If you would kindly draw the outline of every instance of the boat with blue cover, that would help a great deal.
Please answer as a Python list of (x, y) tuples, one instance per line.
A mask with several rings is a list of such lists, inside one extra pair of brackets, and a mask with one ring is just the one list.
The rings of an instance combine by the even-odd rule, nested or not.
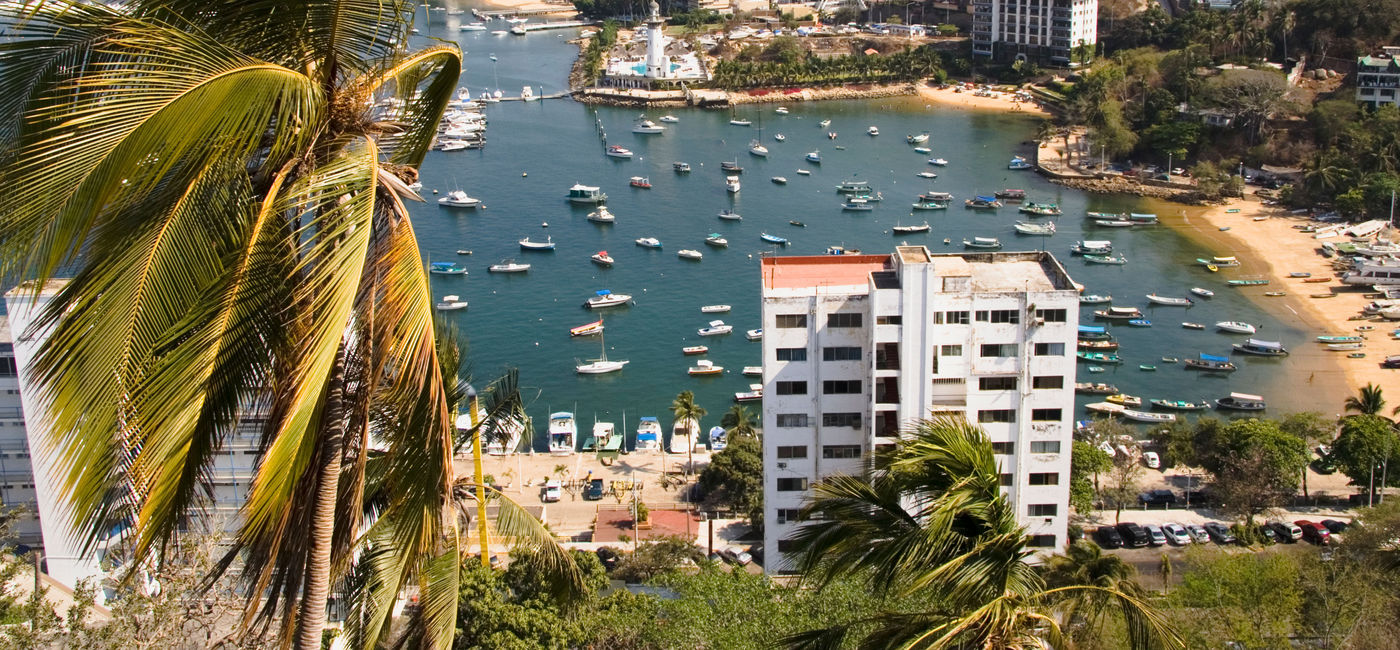
[(1183, 361), (1184, 367), (1189, 370), (1201, 370), (1211, 372), (1234, 372), (1237, 368), (1227, 357), (1202, 353), (1196, 358), (1188, 358)]

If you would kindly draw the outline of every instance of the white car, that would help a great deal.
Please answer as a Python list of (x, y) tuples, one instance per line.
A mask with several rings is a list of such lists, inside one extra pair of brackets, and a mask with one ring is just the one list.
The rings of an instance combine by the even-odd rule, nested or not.
[(1210, 539), (1208, 531), (1202, 525), (1194, 524), (1189, 524), (1185, 527), (1195, 543), (1208, 543)]
[(561, 500), (562, 492), (562, 485), (560, 481), (556, 479), (551, 479), (545, 483), (540, 500), (547, 503), (552, 502), (557, 502)]
[(1191, 544), (1193, 540), (1187, 529), (1180, 524), (1176, 523), (1167, 523), (1162, 526), (1162, 530), (1168, 542), (1174, 545), (1181, 546)]
[(1155, 452), (1151, 451), (1146, 451), (1141, 455), (1146, 466), (1151, 469), (1159, 469), (1161, 466), (1160, 456)]

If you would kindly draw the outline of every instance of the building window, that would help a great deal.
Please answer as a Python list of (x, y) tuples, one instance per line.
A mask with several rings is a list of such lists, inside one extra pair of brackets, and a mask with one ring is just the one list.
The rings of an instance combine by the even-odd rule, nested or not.
[(946, 311), (936, 313), (934, 317), (934, 324), (961, 325), (965, 325), (970, 323), (969, 312), (965, 311)]
[(778, 551), (781, 553), (790, 553), (798, 551), (798, 545), (796, 541), (791, 539), (779, 539), (777, 542)]
[(1061, 420), (1061, 409), (1041, 408), (1043, 409), (1032, 409), (1032, 421), (1041, 422), (1045, 422), (1049, 421), (1053, 422)]
[(939, 356), (963, 356), (963, 346), (959, 344), (954, 345), (941, 345), (939, 348)]
[(1037, 376), (1033, 378), (1033, 389), (1060, 389), (1064, 387), (1064, 378), (1061, 376)]
[(777, 509), (776, 514), (776, 519), (778, 524), (782, 524), (801, 521), (800, 515), (801, 511), (800, 509)]
[(857, 328), (862, 327), (862, 314), (851, 312), (838, 312), (827, 315), (827, 327), (836, 328)]
[(1028, 477), (1028, 484), (1034, 486), (1049, 486), (1058, 485), (1058, 473), (1030, 473)]
[(1059, 453), (1061, 446), (1060, 441), (1031, 441), (1030, 448), (1031, 453)]
[(825, 445), (822, 449), (824, 459), (856, 459), (861, 457), (861, 445)]
[(1017, 345), (1013, 343), (1008, 343), (1004, 344), (982, 344), (980, 347), (980, 357), (994, 357), (1003, 358), (1016, 356), (1017, 352)]
[(777, 491), (803, 491), (807, 489), (808, 479), (804, 477), (796, 478), (777, 478)]
[(803, 362), (807, 360), (807, 352), (805, 348), (778, 348), (776, 351), (776, 361)]
[(1038, 309), (1035, 313), (1037, 318), (1044, 320), (1046, 322), (1057, 322), (1062, 323), (1067, 321), (1067, 309)]
[(1039, 548), (1056, 548), (1056, 536), (1052, 534), (1038, 534), (1030, 536), (1028, 546)]
[(1011, 409), (988, 409), (988, 410), (978, 410), (978, 423), (1010, 423), (1015, 421), (1015, 411)]
[(1050, 517), (1057, 516), (1058, 510), (1057, 504), (1030, 504), (1028, 507), (1028, 516), (1037, 517)]
[(860, 347), (823, 347), (823, 361), (859, 361), (862, 357), (862, 351)]
[(803, 459), (807, 458), (807, 447), (802, 445), (795, 446), (777, 446), (776, 453), (778, 459)]
[(1013, 390), (1017, 387), (1017, 376), (1002, 376), (1000, 377), (985, 377), (979, 378), (979, 390), (986, 391)]
[(1014, 454), (1014, 442), (1008, 442), (992, 442), (991, 444), (994, 454), (1003, 455), (1010, 455)]
[(822, 423), (824, 427), (845, 427), (860, 428), (862, 418), (860, 413), (824, 413), (822, 416)]
[(886, 316), (877, 316), (876, 321), (877, 325), (902, 325), (902, 315), (888, 315)]
[(1034, 347), (1034, 354), (1037, 356), (1063, 356), (1065, 353), (1065, 343), (1036, 343)]
[(807, 325), (807, 316), (804, 314), (780, 315), (776, 315), (776, 328), (805, 328)]
[(807, 381), (778, 381), (776, 384), (776, 393), (779, 395), (803, 395), (807, 394)]
[(0, 357), (0, 376), (7, 377), (12, 377), (17, 376), (17, 369), (16, 362), (14, 357)]
[(1014, 485), (1014, 475), (1010, 473), (1000, 473), (999, 476), (999, 485), (1005, 487)]
[(862, 384), (861, 380), (823, 380), (823, 394), (831, 395), (836, 394), (860, 394), (862, 391)]
[(798, 428), (808, 426), (808, 415), (804, 413), (784, 414), (779, 413), (776, 417), (776, 426), (780, 428)]
[(1019, 323), (1019, 310), (980, 310), (976, 312), (976, 320), (979, 322), (1002, 323), (1013, 324)]

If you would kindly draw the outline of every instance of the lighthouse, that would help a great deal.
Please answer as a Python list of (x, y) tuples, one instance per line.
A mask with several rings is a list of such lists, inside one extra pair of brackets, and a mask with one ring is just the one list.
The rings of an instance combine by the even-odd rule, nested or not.
[(665, 78), (668, 72), (667, 58), (665, 52), (665, 38), (662, 31), (666, 20), (659, 15), (660, 8), (657, 2), (653, 0), (650, 4), (650, 13), (645, 23), (647, 31), (647, 47), (645, 59), (645, 77), (654, 79)]

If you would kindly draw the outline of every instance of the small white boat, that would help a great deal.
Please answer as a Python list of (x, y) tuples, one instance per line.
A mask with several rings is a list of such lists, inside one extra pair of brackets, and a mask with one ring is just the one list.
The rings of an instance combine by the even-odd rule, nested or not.
[(1215, 323), (1215, 327), (1219, 330), (1227, 332), (1243, 334), (1253, 334), (1257, 332), (1257, 326), (1248, 323), (1235, 321), (1224, 321)]
[(574, 453), (577, 431), (576, 424), (573, 414), (569, 412), (557, 412), (550, 415), (548, 430), (548, 441), (550, 455), (568, 455)]
[(675, 116), (667, 114), (669, 115), (664, 115), (659, 118), (659, 121), (666, 123), (677, 123), (681, 120)]
[(808, 175), (812, 174), (810, 170), (803, 169), (799, 169), (795, 172), (800, 175)]
[(519, 25), (515, 25), (509, 29), (509, 33), (515, 35), (525, 35), (528, 33), (523, 26)]
[(660, 134), (664, 132), (665, 127), (648, 119), (642, 119), (632, 127), (632, 132), (639, 134)]
[(910, 226), (898, 225), (891, 228), (892, 233), (897, 234), (905, 234), (927, 232), (930, 230), (930, 226), (927, 221), (920, 225), (912, 225)]
[(754, 341), (762, 340), (763, 332), (762, 328), (747, 330), (745, 334), (747, 339), (747, 340)]
[(787, 184), (788, 180), (786, 177), (780, 176), (775, 176), (770, 179), (774, 184), (782, 185)]
[(605, 151), (605, 155), (617, 158), (630, 159), (634, 155), (632, 151), (619, 145), (609, 145)]
[(611, 267), (615, 261), (606, 250), (601, 250), (590, 257), (591, 261), (601, 266), (607, 267)]
[(1170, 423), (1176, 421), (1176, 415), (1172, 413), (1153, 413), (1125, 408), (1119, 412), (1122, 417), (1139, 422), (1154, 423)]
[(1213, 291), (1204, 288), (1198, 287), (1194, 287), (1190, 289), (1191, 293), (1202, 297), (1209, 298), (1213, 297), (1215, 295)]
[(733, 327), (724, 323), (721, 319), (710, 322), (708, 327), (698, 329), (698, 335), (703, 337), (710, 336), (726, 335), (732, 332)]
[(701, 307), (700, 310), (703, 313), (723, 313), (731, 311), (731, 306), (727, 304), (717, 304), (715, 305), (706, 305)]
[(763, 372), (762, 366), (744, 366), (741, 373), (745, 376), (762, 376)]
[(738, 193), (740, 190), (741, 184), (738, 176), (731, 176), (726, 176), (726, 190), (730, 193)]
[(608, 360), (606, 354), (606, 345), (602, 334), (600, 331), (600, 357), (596, 359), (587, 360), (587, 363), (581, 363), (576, 365), (576, 372), (579, 374), (605, 374), (619, 371), (630, 362), (626, 360)]
[(643, 237), (635, 240), (636, 245), (648, 248), (661, 249), (663, 244), (657, 238), (651, 237)]
[(518, 241), (520, 247), (524, 250), (549, 251), (555, 250), (555, 244), (550, 237), (544, 242), (536, 242), (531, 240), (527, 237)]
[(716, 248), (728, 247), (728, 240), (718, 233), (711, 233), (705, 240), (706, 244)]
[(1151, 302), (1159, 305), (1191, 307), (1195, 302), (1188, 298), (1182, 298), (1163, 296), (1154, 293), (1150, 293), (1145, 296)]
[(730, 120), (729, 123), (730, 125), (741, 126), (749, 126), (753, 123), (749, 120), (735, 118)]
[(868, 127), (867, 134), (871, 136), (878, 136), (880, 133), (878, 127), (873, 125)]
[(781, 134), (782, 133), (778, 133), (774, 135), (774, 140), (778, 142), (784, 142), (786, 139), (785, 135)]
[(1051, 236), (1055, 234), (1056, 228), (1054, 222), (1039, 223), (1019, 221), (1014, 224), (1015, 229), (1018, 234), (1036, 236)]
[(440, 311), (454, 311), (468, 308), (468, 302), (460, 299), (459, 295), (445, 295), (440, 302), (436, 303), (435, 308)]
[(489, 266), (488, 271), (494, 273), (519, 273), (528, 271), (531, 267), (529, 263), (517, 263), (514, 259), (503, 259), (500, 263)]
[(819, 128), (825, 128), (829, 127), (831, 123), (831, 119), (825, 119), (819, 122)]
[(508, 31), (504, 30), (492, 30), (491, 33), (494, 36), (503, 36), (509, 33)]
[(703, 260), (703, 255), (700, 251), (692, 249), (682, 249), (677, 252), (678, 257), (682, 259), (698, 261)]
[(927, 142), (930, 136), (927, 132), (916, 135), (909, 135), (906, 137), (906, 141), (911, 144), (921, 144)]
[(604, 324), (602, 319), (569, 329), (571, 337), (588, 336), (604, 332)]
[(927, 147), (921, 147), (915, 147), (913, 150), (914, 152), (922, 155), (926, 155), (931, 154), (931, 149)]
[(920, 172), (915, 175), (919, 177), (930, 179), (937, 178), (937, 174), (932, 172)]
[(459, 31), (486, 31), (487, 29), (483, 23), (477, 22), (469, 23), (459, 27)]
[(722, 211), (718, 214), (718, 218), (722, 220), (738, 221), (742, 220), (742, 216), (736, 212), (727, 209)]
[(693, 376), (716, 375), (722, 374), (724, 370), (723, 366), (718, 366), (709, 360), (702, 359), (696, 361), (695, 365), (688, 368), (687, 373)]
[(934, 158), (927, 160), (928, 164), (939, 166), (946, 166), (950, 163), (946, 159), (942, 158)]
[(452, 190), (445, 196), (438, 199), (438, 204), (443, 207), (466, 208), (475, 208), (479, 206), (481, 202), (480, 200), (469, 196), (463, 191), (459, 190)]
[(596, 211), (590, 212), (587, 216), (587, 220), (598, 223), (615, 223), (615, 215), (609, 211), (605, 205), (600, 205)]
[(752, 155), (759, 157), (767, 157), (769, 153), (769, 150), (757, 140), (752, 140), (748, 148), (748, 152)]
[(775, 113), (785, 115), (789, 113), (789, 109), (781, 106), (775, 109)]
[(596, 291), (594, 296), (589, 298), (585, 303), (584, 306), (590, 309), (596, 309), (610, 307), (625, 304), (631, 300), (631, 296), (624, 294), (615, 294), (605, 289)]
[(763, 398), (762, 384), (750, 384), (748, 391), (734, 393), (734, 400), (737, 402), (757, 401)]

